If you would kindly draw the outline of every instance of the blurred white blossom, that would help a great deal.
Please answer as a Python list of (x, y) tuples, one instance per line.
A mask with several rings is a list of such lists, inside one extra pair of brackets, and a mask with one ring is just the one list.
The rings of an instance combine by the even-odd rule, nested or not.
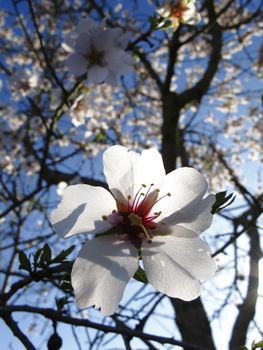
[(80, 76), (86, 74), (89, 81), (95, 83), (100, 83), (105, 82), (111, 85), (116, 85), (119, 76), (132, 70), (132, 59), (130, 54), (125, 51), (128, 44), (129, 38), (128, 33), (124, 34), (120, 28), (106, 29), (104, 21), (99, 27), (96, 22), (87, 17), (87, 18), (81, 20), (76, 30), (68, 35), (63, 45), (63, 48), (70, 53), (71, 53), (66, 62), (69, 70), (77, 76)]
[(9, 80), (10, 90), (11, 90), (12, 96), (16, 101), (20, 100), (24, 97), (29, 96), (33, 96), (39, 84), (39, 75), (36, 71), (32, 71), (28, 69), (22, 69), (14, 72), (11, 76)]
[[(168, 0), (161, 6), (157, 9), (157, 13), (166, 20), (169, 19), (171, 22), (174, 30), (176, 30), (181, 23), (192, 25), (199, 23), (200, 17), (196, 10), (195, 4), (195, 0)], [(160, 25), (165, 24), (162, 21)]]

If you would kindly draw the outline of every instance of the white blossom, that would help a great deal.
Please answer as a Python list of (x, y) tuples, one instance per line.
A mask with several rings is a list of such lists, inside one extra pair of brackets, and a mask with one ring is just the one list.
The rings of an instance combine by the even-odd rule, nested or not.
[[(195, 0), (168, 0), (161, 6), (156, 10), (158, 14), (164, 18), (165, 19), (169, 19), (171, 22), (174, 29), (175, 30), (177, 29), (180, 23), (184, 23), (190, 25), (192, 25), (197, 24), (200, 19), (200, 17), (196, 10), (195, 4)], [(160, 25), (164, 24), (163, 21)]]
[(63, 44), (64, 49), (71, 53), (66, 62), (69, 70), (77, 76), (80, 76), (86, 74), (89, 81), (95, 83), (100, 83), (105, 82), (111, 85), (116, 85), (119, 76), (132, 70), (132, 62), (131, 55), (125, 51), (128, 44), (129, 38), (128, 33), (124, 34), (120, 28), (116, 28), (106, 29), (103, 22), (99, 27), (93, 19), (87, 18), (81, 20), (76, 30), (68, 36)]
[(157, 290), (170, 296), (189, 301), (200, 296), (200, 280), (207, 280), (214, 274), (216, 267), (207, 244), (197, 237), (212, 224), (211, 208), (216, 198), (211, 194), (205, 197), (207, 190), (207, 183), (203, 175), (194, 169), (186, 167), (177, 169), (166, 175), (161, 156), (155, 148), (144, 151), (140, 154), (128, 150), (124, 147), (116, 145), (105, 151), (103, 156), (104, 172), (111, 193), (103, 188), (82, 184), (66, 187), (60, 205), (51, 213), (51, 221), (57, 233), (62, 237), (68, 237), (82, 233), (94, 234), (95, 238), (86, 242), (73, 266), (72, 275), (72, 283), (79, 307), (84, 308), (95, 305), (105, 316), (115, 312), (122, 297), (126, 285), (136, 272), (141, 257), (148, 280)]
[(23, 70), (18, 70), (14, 72), (11, 76), (9, 80), (10, 87), (14, 100), (18, 101), (27, 96), (33, 96), (33, 95), (36, 91), (39, 85), (39, 73), (35, 71), (30, 71), (29, 69), (25, 69)]

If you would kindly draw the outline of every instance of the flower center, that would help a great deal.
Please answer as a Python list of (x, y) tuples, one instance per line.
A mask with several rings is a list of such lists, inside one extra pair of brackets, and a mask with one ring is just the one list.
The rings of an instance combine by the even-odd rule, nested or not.
[(103, 60), (105, 52), (103, 51), (105, 50), (96, 50), (94, 46), (92, 45), (91, 49), (85, 56), (88, 61), (89, 67), (94, 66), (92, 65), (97, 65), (104, 66)]
[(140, 248), (142, 240), (145, 239), (150, 243), (154, 237), (159, 231), (160, 222), (156, 223), (155, 220), (161, 215), (162, 211), (154, 212), (153, 211), (154, 206), (166, 197), (170, 197), (171, 193), (167, 193), (159, 198), (160, 189), (153, 189), (154, 184), (149, 185), (148, 187), (143, 183), (133, 198), (129, 195), (127, 198), (127, 202), (125, 205), (117, 202), (118, 211), (114, 211), (110, 216), (103, 216), (103, 219), (109, 221), (113, 226), (118, 226), (121, 233), (118, 237), (122, 240), (130, 239), (137, 248)]
[(176, 4), (172, 6), (171, 10), (170, 17), (174, 17), (180, 19), (178, 20), (182, 20), (184, 12), (188, 10), (188, 7), (183, 5), (179, 3), (180, 4)]

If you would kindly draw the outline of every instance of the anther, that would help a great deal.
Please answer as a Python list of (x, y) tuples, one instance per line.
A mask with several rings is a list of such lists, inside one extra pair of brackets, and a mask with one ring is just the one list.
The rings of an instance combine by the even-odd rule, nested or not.
[(107, 216), (105, 215), (103, 215), (102, 218), (105, 222), (107, 220)]
[(167, 196), (171, 197), (171, 192), (170, 194), (168, 191)]

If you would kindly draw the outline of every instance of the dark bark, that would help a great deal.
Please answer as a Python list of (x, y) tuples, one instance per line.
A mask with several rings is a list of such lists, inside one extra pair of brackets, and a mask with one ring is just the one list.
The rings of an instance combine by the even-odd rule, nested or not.
[(30, 350), (36, 350), (36, 349), (27, 336), (22, 332), (18, 326), (18, 323), (12, 318), (10, 314), (4, 314), (2, 317), (7, 326), (9, 327), (15, 337), (17, 337), (25, 347), (25, 349)]
[[(166, 172), (170, 172), (176, 168), (176, 161), (182, 149), (180, 143), (182, 140), (178, 127), (178, 123), (181, 109), (189, 103), (196, 101), (200, 101), (209, 88), (218, 68), (221, 57), (222, 41), (222, 33), (219, 25), (217, 24), (215, 10), (211, 1), (206, 1), (205, 5), (207, 8), (211, 25), (209, 32), (211, 36), (212, 49), (207, 68), (202, 78), (191, 88), (178, 95), (176, 93), (162, 90), (163, 114), (162, 139), (162, 155)], [(211, 329), (208, 318), (200, 298), (190, 302), (186, 302), (176, 299), (171, 299), (171, 301), (176, 313), (176, 322), (183, 339), (183, 341), (190, 341), (198, 346), (201, 346), (211, 350), (215, 350)], [(176, 51), (177, 45), (173, 45), (169, 48)], [(170, 59), (168, 63), (172, 66), (175, 64)], [(176, 55), (170, 55), (171, 59), (172, 56), (175, 60)], [(170, 84), (168, 78), (165, 85)]]
[(172, 92), (167, 92), (169, 93), (164, 94), (162, 98), (163, 110), (163, 115), (162, 138), (162, 155), (164, 163), (165, 168), (167, 173), (175, 169), (176, 165), (176, 161), (178, 154), (178, 144), (177, 146), (178, 138), (177, 136), (178, 132), (178, 123), (180, 112), (179, 106), (178, 105), (177, 98), (176, 94)]
[(215, 350), (212, 333), (207, 315), (200, 298), (194, 300), (190, 302), (185, 302), (181, 300), (171, 298), (171, 303), (175, 310), (176, 314), (176, 323), (185, 342), (190, 341), (197, 346), (204, 347), (210, 350)]
[(209, 32), (211, 36), (211, 49), (212, 49), (209, 60), (207, 68), (203, 76), (194, 86), (180, 94), (180, 102), (185, 105), (193, 101), (200, 101), (207, 92), (216, 73), (217, 73), (219, 65), (221, 59), (222, 43), (222, 30), (217, 22), (217, 18), (214, 7), (212, 1), (208, 0), (205, 4), (208, 12), (209, 17), (209, 21), (211, 25)]
[(239, 313), (233, 328), (229, 349), (232, 350), (236, 350), (246, 343), (246, 337), (248, 329), (250, 323), (254, 318), (257, 299), (257, 293), (259, 281), (259, 261), (261, 257), (259, 234), (257, 229), (255, 225), (248, 230), (248, 235), (250, 239), (250, 249), (249, 253), (250, 261), (250, 271), (249, 276), (247, 293), (243, 302), (239, 307)]
[[(212, 333), (208, 319), (200, 298), (191, 302), (185, 302), (178, 299), (171, 299), (172, 304), (175, 309), (176, 315), (176, 322), (184, 342), (191, 341), (191, 343), (195, 344), (211, 350), (215, 350), (215, 346), (213, 342)], [(176, 160), (180, 153), (179, 143), (181, 139), (178, 128), (178, 123), (180, 112), (180, 106), (178, 102), (178, 96), (174, 93), (170, 92), (163, 95), (163, 122), (162, 133), (163, 137), (162, 148), (162, 155), (166, 172), (172, 171), (176, 166)]]

